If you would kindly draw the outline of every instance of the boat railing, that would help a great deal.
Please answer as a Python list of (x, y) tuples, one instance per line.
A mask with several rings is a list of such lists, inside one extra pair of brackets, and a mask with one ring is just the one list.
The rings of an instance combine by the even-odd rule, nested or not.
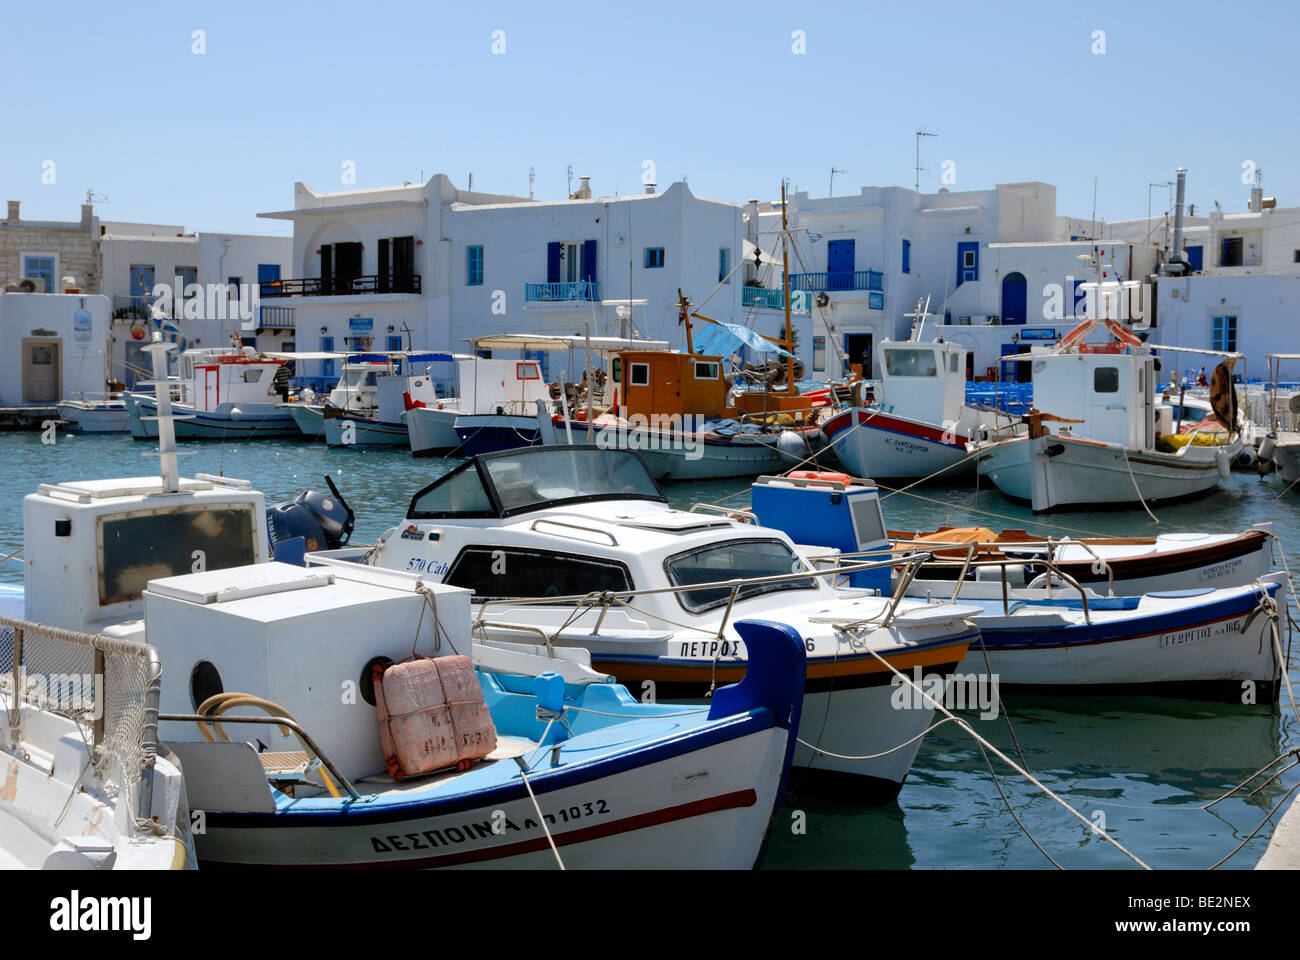
[[(997, 551), (1002, 548), (1010, 547), (1018, 549), (1046, 549), (1048, 561), (1054, 564), (1062, 563), (1057, 554), (1060, 549), (1067, 546), (1080, 548), (1092, 558), (1092, 571), (1099, 575), (1105, 573), (1107, 580), (1107, 596), (1114, 596), (1114, 573), (1111, 564), (1088, 543), (1080, 540), (1059, 540), (1049, 537), (1039, 541), (1029, 540), (1009, 542), (987, 541), (974, 542), (964, 541), (909, 540), (901, 538), (892, 538), (894, 550), (919, 548), (950, 551), (961, 550), (971, 555), (981, 550)], [(859, 554), (849, 554), (841, 556), (877, 556), (880, 551), (867, 551)], [(1057, 572), (1054, 566), (1047, 574), (1047, 581), (1050, 588), (1052, 572)], [(1013, 562), (1024, 563), (1021, 558)]]
[(530, 531), (539, 532), (538, 527), (542, 525), (565, 528), (586, 533), (595, 534), (607, 538), (609, 546), (618, 546), (618, 541), (609, 531), (596, 527), (548, 518), (540, 518), (533, 521), (529, 528)]
[(94, 774), (108, 794), (127, 800), (138, 787), (136, 815), (148, 820), (153, 806), (153, 772), (158, 749), (158, 715), (162, 666), (157, 650), (150, 645), (129, 639), (90, 634), (0, 615), (0, 702), (6, 710), (8, 743), (32, 753), (35, 745), (24, 742), (36, 713), (49, 713), (75, 721), (90, 747)]
[[(1006, 570), (1011, 567), (1037, 566), (1045, 569), (1047, 577), (1046, 589), (1052, 588), (1051, 576), (1056, 575), (1063, 585), (1079, 591), (1086, 624), (1091, 622), (1086, 589), (1073, 577), (1063, 571), (1049, 553), (1049, 557), (992, 557), (985, 559), (975, 559), (979, 550), (992, 545), (987, 543), (944, 544), (926, 540), (925, 544), (929, 549), (965, 550), (965, 556), (949, 558), (933, 556), (929, 563), (933, 566), (960, 567), (950, 602), (958, 603), (963, 585), (972, 568), (997, 566), (1001, 568), (1002, 594), (1004, 613), (1009, 615), (1009, 583)], [(879, 556), (882, 550), (845, 554), (809, 555), (809, 562), (850, 560), (866, 556)], [(1095, 562), (1104, 566), (1108, 577), (1108, 596), (1113, 596), (1113, 574), (1109, 564), (1089, 549), (1090, 553), (1096, 558)], [(907, 571), (894, 596), (906, 592), (915, 576), (912, 571)], [(1051, 550), (1053, 545), (1049, 539), (1042, 544)], [(1035, 546), (1030, 543), (1017, 543), (1017, 546)], [(854, 572), (842, 567), (839, 572)], [(1070, 545), (1082, 545), (1075, 541), (1071, 541)]]
[(216, 727), (231, 723), (246, 723), (270, 725), (286, 728), (294, 733), (319, 761), (339, 788), (348, 794), (351, 800), (358, 800), (361, 796), (349, 779), (343, 775), (302, 726), (291, 718), (284, 716), (238, 715), (224, 713), (219, 716), (200, 714), (160, 714), (156, 719), (169, 722), (191, 722), (203, 727), (210, 725)]
[[(629, 602), (638, 598), (714, 590), (728, 590), (724, 614), (716, 629), (692, 628), (713, 634), (719, 640), (725, 639), (725, 632), (741, 590), (745, 587), (811, 580), (815, 578), (844, 576), (883, 567), (904, 568), (902, 580), (878, 618), (864, 618), (860, 623), (877, 622), (882, 629), (890, 625), (908, 587), (923, 563), (934, 558), (929, 552), (873, 561), (774, 575), (675, 585), (637, 590), (609, 590), (554, 597), (521, 597), (490, 599), (479, 604), (474, 626), (477, 630), (489, 626), (497, 628), (542, 633), (548, 649), (560, 631), (575, 626), (586, 611), (571, 614), (550, 636), (545, 633), (545, 625), (517, 623), (493, 618), (489, 614), (503, 608), (550, 606), (573, 606), (598, 611), (591, 635), (598, 634), (610, 609), (615, 606), (630, 607)], [(675, 627), (683, 626), (638, 606), (635, 612)]]
[(715, 504), (698, 502), (692, 505), (688, 512), (693, 513), (715, 513), (732, 520), (739, 522), (757, 525), (757, 517), (751, 510), (743, 508), (727, 508)]

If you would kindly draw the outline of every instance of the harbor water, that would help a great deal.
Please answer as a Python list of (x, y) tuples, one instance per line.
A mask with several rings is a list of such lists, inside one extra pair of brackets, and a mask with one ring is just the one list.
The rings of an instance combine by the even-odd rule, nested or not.
[[(1281, 706), (1223, 705), (1154, 698), (1004, 696), (995, 720), (965, 710), (962, 717), (1009, 756), (1022, 754), (1032, 773), (1089, 821), (1087, 826), (993, 757), (996, 782), (976, 742), (952, 722), (928, 734), (897, 803), (867, 810), (801, 792), (799, 770), (792, 771), (792, 793), (773, 830), (766, 866), (785, 868), (1050, 868), (1052, 864), (1026, 836), (1026, 831), (1065, 868), (1122, 868), (1135, 865), (1096, 833), (1103, 829), (1153, 868), (1208, 868), (1245, 844), (1222, 868), (1251, 868), (1263, 853), (1278, 816), (1249, 837), (1299, 779), (1294, 769), (1265, 784), (1284, 764), (1209, 810), (1203, 807), (1300, 742), (1300, 725), (1285, 688)], [(1141, 510), (1070, 512), (1039, 518), (1002, 497), (987, 481), (933, 483), (883, 500), (887, 523), (893, 529), (931, 529), (942, 524), (1022, 528), (1040, 535), (1147, 535), (1184, 530), (1230, 532), (1267, 520), (1300, 560), (1300, 489), (1283, 494), (1281, 482), (1238, 471), (1220, 490), (1197, 501), (1155, 508), (1158, 525)], [(358, 515), (354, 542), (369, 542), (402, 518), (413, 493), (461, 461), (456, 458), (414, 460), (405, 448), (332, 449), (297, 441), (182, 444), (181, 473), (213, 472), (249, 480), (272, 504), (310, 488), (323, 489), (327, 471)], [(36, 433), (0, 433), (0, 509), (12, 519), (0, 529), (0, 557), (22, 547), (22, 498), (43, 482), (154, 474), (157, 469), (156, 447), (119, 436), (59, 434), (55, 444), (43, 444)], [(738, 479), (668, 485), (667, 496), (680, 508), (704, 501), (744, 507), (749, 501), (748, 482)], [(0, 564), (0, 583), (22, 583), (21, 561)]]

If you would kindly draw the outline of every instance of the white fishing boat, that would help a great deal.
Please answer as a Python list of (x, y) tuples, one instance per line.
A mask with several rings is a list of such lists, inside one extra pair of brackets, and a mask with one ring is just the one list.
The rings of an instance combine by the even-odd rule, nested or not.
[(374, 380), (376, 388), (376, 404), (372, 411), (365, 413), (327, 403), (323, 409), (323, 426), (327, 445), (332, 447), (409, 445), (409, 430), (406, 418), (411, 410), (440, 402), (438, 382), (427, 372), (402, 374), (395, 371), (393, 361), (404, 360), (413, 371), (420, 363), (443, 362), (454, 360), (451, 354), (395, 354), (390, 356), (387, 368), (380, 371)]
[[(753, 487), (754, 519), (798, 538), (805, 556), (830, 567), (899, 550), (930, 549), (934, 555), (898, 584), (909, 596), (973, 603), (982, 609), (971, 618), (981, 631), (963, 666), (962, 675), (995, 676), (1000, 688), (1028, 688), (1043, 692), (1149, 694), (1222, 700), (1235, 703), (1269, 703), (1278, 700), (1282, 643), (1280, 614), (1287, 602), (1286, 574), (1269, 572), (1266, 531), (1250, 531), (1240, 536), (1174, 535), (1164, 544), (1076, 542), (1025, 545), (1035, 549), (1016, 552), (1013, 541), (897, 540), (885, 536), (878, 491), (872, 483), (831, 476), (761, 478)], [(1082, 568), (1094, 574), (1086, 587), (1065, 571)]]
[[(448, 452), (458, 447), (462, 441), (454, 429), (459, 417), (523, 415), (530, 416), (538, 401), (550, 404), (550, 392), (536, 360), (522, 359), (497, 359), (456, 355), (452, 360), (454, 379), (450, 396), (415, 401), (405, 414), (409, 445), (414, 456), (426, 456)], [(541, 348), (520, 345), (511, 337), (498, 345), (499, 350), (528, 350)], [(557, 338), (540, 338), (549, 342)]]
[[(249, 346), (238, 349), (207, 348), (187, 350), (180, 357), (179, 378), (147, 382), (142, 385), (173, 392), (176, 436), (185, 439), (212, 439), (219, 440), (300, 437), (300, 429), (284, 404), (279, 380), (282, 361), (261, 356)], [(131, 433), (134, 439), (158, 438), (156, 396), (151, 394), (129, 393), (125, 396)]]
[(318, 440), (325, 435), (325, 410), (326, 406), (360, 417), (372, 416), (378, 406), (378, 377), (386, 368), (385, 363), (350, 361), (349, 355), (332, 353), (274, 353), (267, 356), (284, 361), (303, 362), (322, 360), (343, 360), (340, 378), (322, 401), (313, 395), (307, 400), (299, 399), (283, 404), (283, 408), (288, 410), (303, 435), (312, 440)]
[[(1134, 334), (1113, 321), (1089, 320), (1075, 329), (1051, 352), (1031, 354), (1035, 409), (1024, 418), (1029, 426), (1027, 435), (976, 441), (969, 448), (977, 455), (979, 474), (990, 478), (1005, 496), (1029, 503), (1036, 513), (1060, 507), (1121, 506), (1181, 499), (1209, 492), (1225, 479), (1242, 446), (1239, 435), (1228, 444), (1202, 445), (1189, 435), (1178, 446), (1160, 440), (1152, 391), (1156, 359)], [(1113, 344), (1084, 345), (1083, 336), (1103, 321), (1117, 339)], [(1222, 421), (1235, 425), (1235, 409), (1223, 412)], [(1215, 375), (1228, 377), (1223, 364)]]
[(745, 673), (746, 645), (734, 627), (738, 618), (778, 618), (800, 634), (809, 653), (801, 745), (795, 763), (810, 770), (800, 783), (829, 782), (843, 797), (883, 803), (897, 796), (932, 716), (932, 706), (898, 709), (892, 701), (894, 671), (919, 667), (943, 681), (975, 638), (964, 607), (891, 597), (888, 582), (890, 559), (874, 565), (876, 586), (865, 584), (852, 596), (837, 594), (800, 559), (792, 542), (781, 532), (738, 523), (724, 515), (673, 510), (636, 452), (578, 445), (534, 447), (475, 457), (414, 495), (405, 519), (371, 547), (311, 555), (308, 564), (347, 565), (354, 560), (474, 590), (477, 636), (589, 651), (594, 669), (613, 675), (635, 692), (661, 699), (703, 697), (715, 684), (737, 680)]
[(125, 400), (118, 395), (111, 395), (102, 399), (65, 400), (56, 405), (56, 411), (60, 420), (64, 421), (63, 428), (71, 432), (84, 433), (106, 433), (117, 434), (129, 432), (130, 428)]
[(996, 430), (1008, 434), (1015, 418), (993, 409), (973, 407), (965, 404), (967, 349), (957, 344), (940, 340), (925, 344), (914, 340), (895, 342), (886, 340), (880, 344), (882, 377), (878, 394), (870, 405), (856, 404), (829, 417), (821, 429), (843, 464), (853, 475), (884, 479), (928, 477), (939, 474), (950, 478), (974, 472), (975, 464), (966, 447)]
[(1300, 432), (1286, 428), (1292, 424), (1295, 416), (1300, 410), (1300, 403), (1295, 396), (1284, 397), (1279, 404), (1278, 379), (1282, 362), (1300, 360), (1300, 354), (1268, 354), (1269, 372), (1268, 402), (1267, 407), (1268, 414), (1267, 433), (1262, 439), (1259, 448), (1259, 458), (1263, 463), (1273, 465), (1288, 490), (1300, 479)]

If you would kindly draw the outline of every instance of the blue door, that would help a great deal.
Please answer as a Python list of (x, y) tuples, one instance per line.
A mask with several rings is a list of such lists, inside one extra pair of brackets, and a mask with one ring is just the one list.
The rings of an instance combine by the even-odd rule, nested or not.
[(280, 273), (280, 264), (258, 264), (258, 271), (259, 295), (273, 294), (279, 289)]
[(1017, 271), (1004, 277), (1002, 285), (1002, 309), (1001, 320), (1002, 324), (1022, 324), (1026, 323), (1027, 301), (1027, 285), (1026, 278)]
[(826, 290), (846, 290), (853, 289), (853, 275), (855, 268), (855, 240), (828, 240), (828, 280)]
[(1203, 247), (1199, 245), (1185, 247), (1186, 259), (1192, 270), (1200, 272), (1203, 268)]

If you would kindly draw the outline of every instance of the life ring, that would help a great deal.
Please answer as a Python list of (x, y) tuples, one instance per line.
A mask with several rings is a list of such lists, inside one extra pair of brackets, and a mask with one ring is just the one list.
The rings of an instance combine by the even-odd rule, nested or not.
[(831, 483), (840, 483), (846, 486), (852, 483), (853, 479), (850, 475), (841, 472), (823, 471), (798, 470), (789, 472), (786, 476), (792, 479), (798, 479)]

